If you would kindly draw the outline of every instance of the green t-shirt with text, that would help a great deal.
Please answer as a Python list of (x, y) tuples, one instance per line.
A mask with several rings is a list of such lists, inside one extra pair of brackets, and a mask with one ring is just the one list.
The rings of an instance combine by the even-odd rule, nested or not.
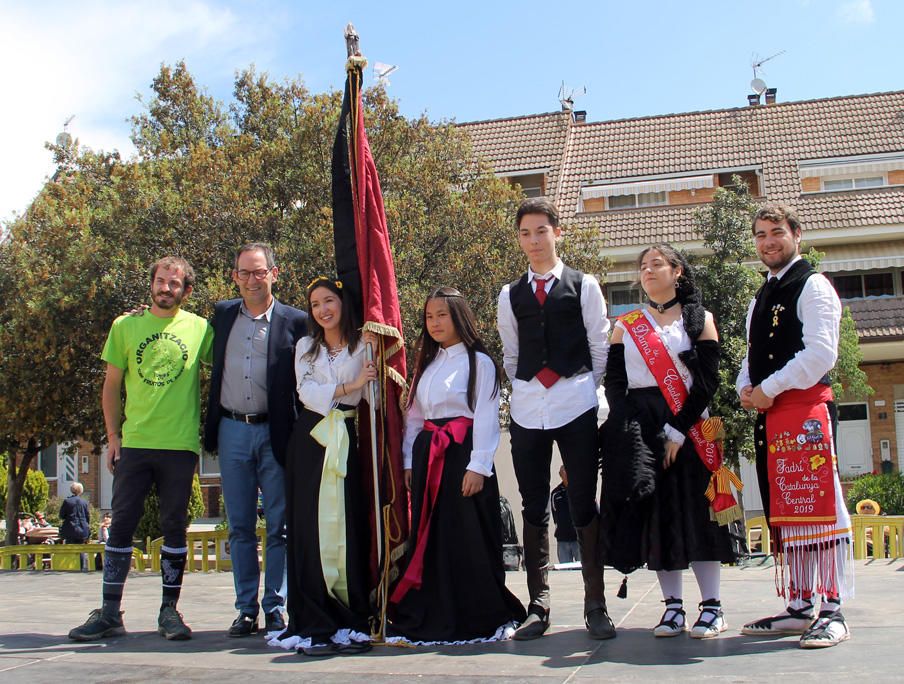
[(200, 363), (211, 363), (213, 330), (205, 319), (180, 309), (173, 318), (160, 318), (147, 311), (141, 316), (121, 316), (114, 321), (101, 355), (102, 360), (123, 370), (126, 393), (125, 418), (122, 428), (122, 446), (127, 447), (193, 451), (200, 454), (199, 424), (200, 420)]

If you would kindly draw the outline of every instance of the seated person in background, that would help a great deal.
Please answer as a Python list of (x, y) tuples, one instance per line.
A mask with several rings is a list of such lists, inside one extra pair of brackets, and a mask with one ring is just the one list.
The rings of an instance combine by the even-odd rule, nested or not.
[(98, 531), (97, 542), (106, 544), (109, 538), (109, 531), (112, 520), (112, 515), (109, 511), (103, 514), (103, 516)]
[(43, 511), (36, 511), (34, 515), (35, 519), (33, 525), (36, 528), (46, 528), (51, 526), (49, 522), (45, 518)]
[(879, 515), (881, 510), (880, 505), (876, 501), (869, 499), (863, 499), (856, 504), (855, 511), (857, 515)]

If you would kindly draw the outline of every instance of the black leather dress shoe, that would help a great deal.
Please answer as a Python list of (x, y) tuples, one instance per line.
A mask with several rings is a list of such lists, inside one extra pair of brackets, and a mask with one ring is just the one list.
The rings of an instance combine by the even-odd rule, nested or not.
[(371, 643), (366, 641), (360, 642), (351, 641), (349, 644), (337, 644), (335, 647), (336, 652), (342, 655), (350, 655), (366, 653), (372, 649)]
[(337, 655), (336, 645), (331, 642), (312, 642), (310, 646), (303, 647), (297, 650), (298, 652), (306, 656), (313, 657), (327, 657)]
[(605, 608), (597, 608), (592, 610), (585, 615), (585, 623), (590, 637), (599, 640), (611, 639), (616, 637), (616, 630), (614, 625)]
[(529, 612), (524, 622), (514, 633), (513, 639), (518, 640), (532, 640), (542, 637), (549, 628), (549, 613), (537, 608), (531, 607)]
[(282, 613), (280, 610), (275, 610), (265, 615), (265, 632), (283, 632), (286, 628), (286, 623)]
[(259, 629), (257, 617), (240, 613), (234, 621), (228, 631), (228, 636), (233, 638), (244, 637), (257, 633)]

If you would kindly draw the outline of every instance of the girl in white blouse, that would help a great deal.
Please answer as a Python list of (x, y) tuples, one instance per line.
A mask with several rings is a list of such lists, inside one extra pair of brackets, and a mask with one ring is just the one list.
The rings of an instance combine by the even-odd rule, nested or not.
[(307, 287), (310, 335), (297, 342), (295, 367), (298, 394), (303, 406), (289, 442), (286, 466), (288, 567), (287, 598), (289, 625), (279, 644), (309, 655), (328, 655), (338, 652), (360, 652), (369, 648), (368, 554), (370, 550), (367, 493), (359, 464), (355, 423), (356, 408), (362, 400), (366, 383), (376, 378), (375, 363), (365, 361), (365, 343), (343, 306), (343, 283), (322, 276), (314, 279)]
[(446, 287), (434, 291), (426, 300), (406, 418), (403, 451), (406, 484), (411, 492), (411, 536), (403, 574), (391, 593), (389, 611), (395, 633), (417, 642), (451, 642), (478, 639), (504, 638), (511, 623), (523, 621), (526, 612), (518, 599), (506, 588), (502, 556), (502, 533), (498, 485), (492, 463), (499, 440), (499, 372), (477, 333), (474, 316), (460, 292)]

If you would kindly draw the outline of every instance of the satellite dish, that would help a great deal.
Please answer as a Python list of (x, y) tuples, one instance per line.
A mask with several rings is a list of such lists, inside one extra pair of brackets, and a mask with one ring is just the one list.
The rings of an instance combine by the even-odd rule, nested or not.
[(767, 89), (767, 85), (763, 79), (759, 78), (754, 78), (750, 84), (751, 89), (758, 95), (762, 95)]

